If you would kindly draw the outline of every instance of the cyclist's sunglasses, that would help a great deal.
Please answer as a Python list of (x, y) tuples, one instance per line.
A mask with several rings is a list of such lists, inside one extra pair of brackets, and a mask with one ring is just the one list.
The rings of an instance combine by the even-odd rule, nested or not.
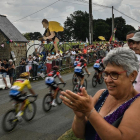
[(125, 72), (127, 71), (117, 72), (111, 72), (109, 73), (105, 71), (102, 73), (103, 78), (106, 80), (109, 74), (110, 76), (113, 80), (117, 80), (119, 76), (120, 75)]

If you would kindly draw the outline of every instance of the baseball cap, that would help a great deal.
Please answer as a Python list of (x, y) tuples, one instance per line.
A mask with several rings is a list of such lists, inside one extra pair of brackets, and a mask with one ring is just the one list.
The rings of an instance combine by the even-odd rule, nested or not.
[(133, 37), (128, 40), (132, 40), (137, 42), (140, 41), (140, 32), (136, 32)]

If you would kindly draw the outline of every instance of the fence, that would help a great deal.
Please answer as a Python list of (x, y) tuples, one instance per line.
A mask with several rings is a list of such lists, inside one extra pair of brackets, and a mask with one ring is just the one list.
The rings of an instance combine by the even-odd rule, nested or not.
[[(36, 77), (36, 79), (40, 77), (44, 78), (47, 72), (45, 71), (47, 71), (46, 62), (40, 62), (36, 64), (31, 63), (33, 64), (29, 65), (20, 65), (16, 67), (14, 74), (14, 79), (15, 81), (18, 77), (19, 79), (19, 75), (24, 72), (29, 71), (30, 73), (30, 77), (31, 79), (35, 79)], [(59, 70), (62, 71), (64, 71), (75, 66), (73, 65), (75, 58), (70, 56), (71, 57), (67, 57), (65, 56), (60, 59), (57, 59), (52, 61), (52, 67), (56, 65), (59, 66)], [(95, 56), (94, 53), (90, 53), (85, 56), (85, 57), (87, 61), (87, 64), (93, 63), (96, 59), (98, 59), (99, 56)]]

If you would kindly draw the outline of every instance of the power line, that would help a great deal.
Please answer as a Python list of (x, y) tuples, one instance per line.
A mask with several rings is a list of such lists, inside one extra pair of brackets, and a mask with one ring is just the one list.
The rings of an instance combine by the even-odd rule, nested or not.
[[(22, 20), (25, 21), (38, 21), (43, 19), (35, 19), (33, 20)], [(60, 16), (56, 17), (51, 17), (46, 19), (49, 19), (62, 17), (67, 17), (65, 16)]]
[[(69, 1), (64, 0), (60, 0), (60, 1), (70, 3), (81, 5), (88, 6), (88, 5), (77, 3), (76, 3)], [(98, 9), (96, 10), (92, 10), (95, 11), (102, 10), (102, 9)], [(104, 9), (109, 7), (107, 7), (103, 8)], [(95, 5), (94, 7), (96, 7)]]
[(88, 6), (88, 5), (77, 3), (76, 3), (69, 1), (61, 0), (59, 1), (64, 2), (71, 3), (81, 5)]
[(133, 20), (139, 23), (140, 23), (140, 21), (137, 20), (125, 14), (118, 10), (114, 8), (114, 10), (115, 10), (120, 13)]
[[(91, 3), (94, 5), (102, 7), (111, 8), (113, 7), (108, 6), (95, 3)], [(90, 4), (89, 3), (89, 2), (84, 0), (73, 0), (76, 1), (86, 3)]]
[[(129, 18), (139, 23), (140, 23), (140, 21), (137, 20), (125, 14), (118, 10), (114, 8), (114, 10), (115, 10)], [(93, 4), (101, 7), (112, 8), (112, 7), (107, 6), (95, 3), (91, 3)], [(88, 1), (82, 0), (75, 0), (73, 1), (77, 1), (85, 3), (88, 3)]]
[(13, 22), (16, 22), (26, 18), (39, 12), (51, 6), (60, 1), (61, 0), (58, 0), (53, 3), (37, 11), (33, 13), (22, 18), (15, 21)]

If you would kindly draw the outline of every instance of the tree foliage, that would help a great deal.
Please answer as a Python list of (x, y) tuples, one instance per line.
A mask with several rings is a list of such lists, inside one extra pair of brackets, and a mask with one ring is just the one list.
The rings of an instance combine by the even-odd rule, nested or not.
[[(86, 12), (81, 11), (77, 10), (79, 11), (76, 11), (68, 17), (64, 23), (64, 32), (62, 33), (63, 35), (63, 39), (68, 41), (69, 40), (74, 39), (84, 41), (89, 37), (89, 14), (85, 11)], [(99, 40), (98, 37), (99, 36), (103, 36), (108, 40), (110, 39), (112, 32), (112, 18), (107, 18), (106, 20), (100, 19), (94, 19), (93, 22), (93, 40)], [(126, 20), (121, 17), (116, 17), (114, 20), (115, 24), (114, 27), (117, 28), (115, 35), (116, 38), (120, 40), (125, 40), (126, 38), (126, 34), (130, 31), (135, 30), (135, 28), (134, 27), (130, 25), (126, 25)]]
[(33, 32), (35, 33), (30, 32), (28, 33), (23, 34), (26, 39), (29, 40), (38, 40), (38, 37), (42, 36), (40, 32)]

